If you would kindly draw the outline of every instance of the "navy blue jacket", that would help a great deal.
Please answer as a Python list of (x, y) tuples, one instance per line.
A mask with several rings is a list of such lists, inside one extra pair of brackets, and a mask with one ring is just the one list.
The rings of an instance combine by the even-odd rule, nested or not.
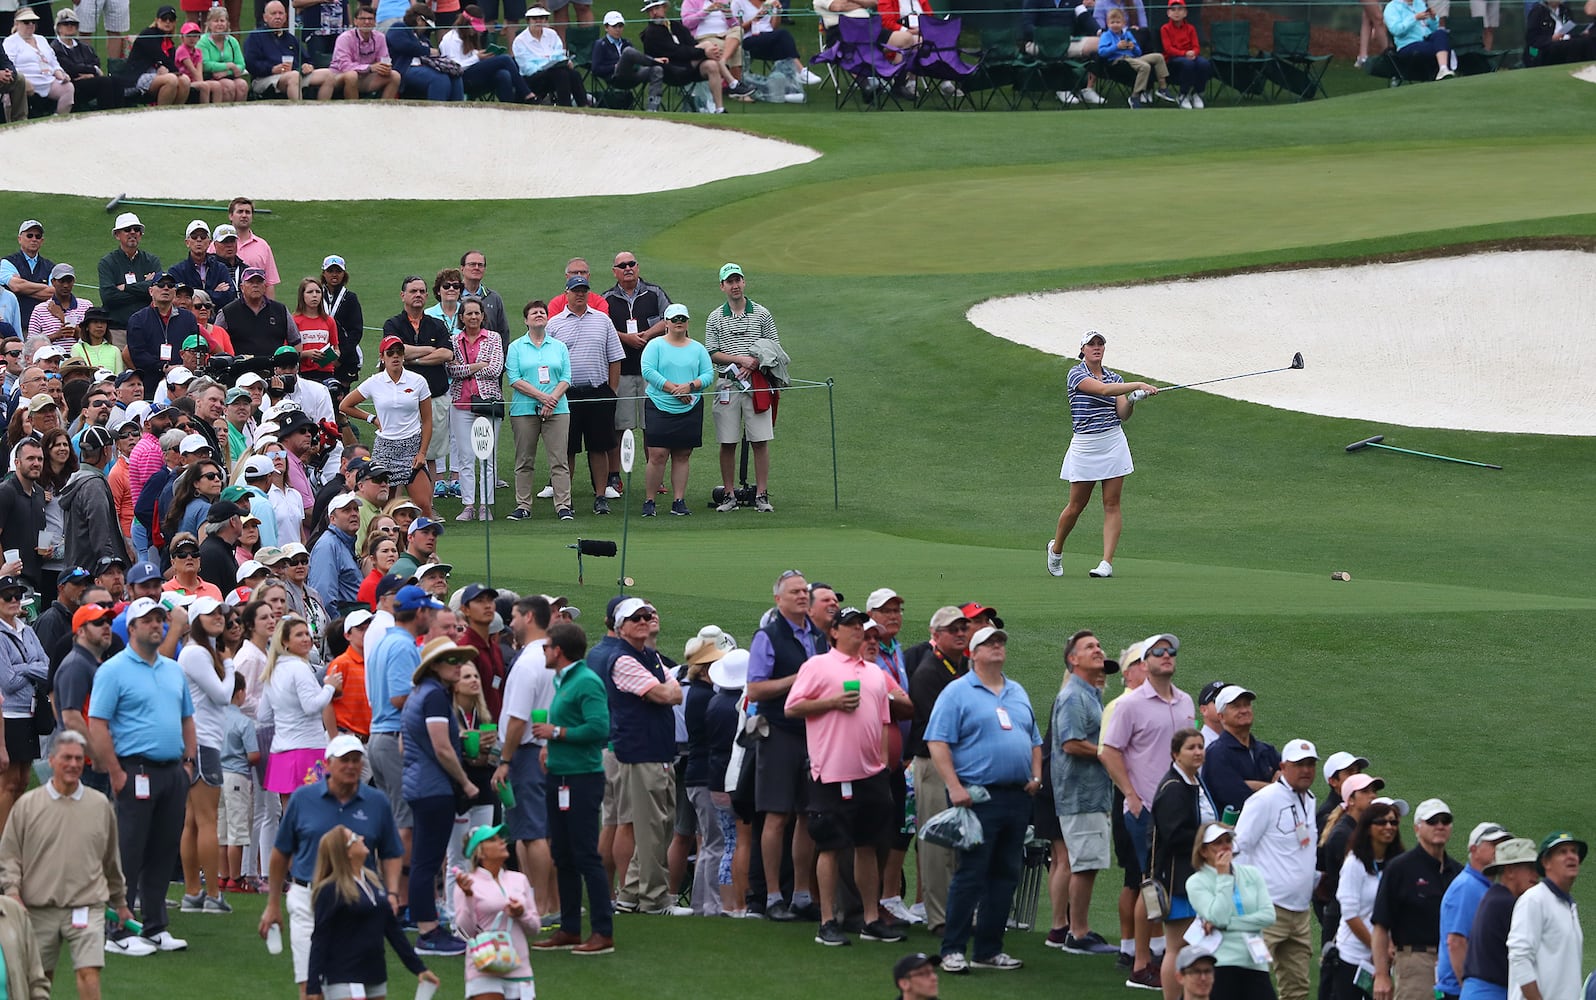
[(207, 254), (205, 277), (201, 279), (198, 266), (187, 256), (168, 270), (179, 282), (195, 289), (202, 289), (210, 295), (214, 306), (212, 313), (212, 320), (228, 304), (238, 297), (238, 291), (234, 276), (226, 264), (215, 254)]
[(1280, 754), (1273, 746), (1252, 734), (1250, 746), (1244, 746), (1226, 730), (1208, 747), (1205, 762), (1201, 770), (1201, 778), (1219, 810), (1231, 805), (1239, 810), (1254, 791), (1246, 785), (1246, 781), (1270, 783), (1281, 762)]
[[(157, 385), (162, 379), (165, 365), (178, 363), (182, 344), (187, 337), (199, 333), (196, 319), (191, 312), (174, 307), (164, 323), (154, 306), (148, 306), (133, 313), (129, 318), (127, 328), (127, 343), (133, 366), (142, 374), (147, 398), (152, 398)], [(171, 348), (169, 357), (165, 362), (160, 358), (161, 343), (169, 344)]]

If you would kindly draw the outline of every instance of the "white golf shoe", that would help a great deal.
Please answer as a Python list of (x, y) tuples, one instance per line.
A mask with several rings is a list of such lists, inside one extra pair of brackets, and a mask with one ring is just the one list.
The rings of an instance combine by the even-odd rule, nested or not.
[(1050, 538), (1046, 544), (1047, 564), (1047, 569), (1050, 575), (1057, 577), (1062, 577), (1064, 572), (1062, 554), (1056, 553), (1052, 550), (1052, 541)]
[(1105, 560), (1099, 563), (1097, 567), (1089, 571), (1089, 576), (1095, 578), (1108, 578), (1113, 576), (1113, 570), (1111, 564)]

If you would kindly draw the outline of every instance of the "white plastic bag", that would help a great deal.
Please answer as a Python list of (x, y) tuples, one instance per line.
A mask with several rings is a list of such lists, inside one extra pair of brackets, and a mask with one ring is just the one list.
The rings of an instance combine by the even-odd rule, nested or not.
[[(937, 814), (927, 821), (919, 834), (920, 839), (930, 843), (958, 850), (972, 849), (983, 844), (984, 835), (981, 823), (974, 811), (967, 807), (953, 806)], [(990, 801), (990, 794), (981, 786), (972, 785), (965, 788), (974, 804)]]

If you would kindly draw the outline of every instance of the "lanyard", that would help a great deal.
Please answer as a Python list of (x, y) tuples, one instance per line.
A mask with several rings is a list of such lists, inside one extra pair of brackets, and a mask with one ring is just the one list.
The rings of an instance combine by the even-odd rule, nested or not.
[(946, 658), (939, 652), (937, 652), (937, 657), (952, 677), (957, 677), (958, 673), (956, 667)]

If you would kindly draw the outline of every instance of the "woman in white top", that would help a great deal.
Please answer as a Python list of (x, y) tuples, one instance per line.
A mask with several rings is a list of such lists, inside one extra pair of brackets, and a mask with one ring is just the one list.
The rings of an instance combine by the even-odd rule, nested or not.
[[(1332, 1000), (1367, 1000), (1372, 996), (1372, 915), (1383, 866), (1403, 850), (1399, 832), (1400, 816), (1395, 804), (1377, 803), (1366, 808), (1351, 839), (1347, 855), (1341, 868), (1336, 898), (1341, 910), (1341, 918), (1335, 938), (1340, 958), (1332, 986)], [(1362, 969), (1371, 988), (1367, 991), (1356, 984)]]
[(328, 671), (325, 683), (318, 682), (308, 660), (315, 643), (307, 622), (295, 614), (285, 615), (275, 628), (262, 679), (264, 689), (263, 714), (269, 712), (274, 729), (271, 751), (266, 769), (265, 790), (280, 794), (286, 804), (287, 796), (300, 786), (316, 779), (314, 773), (324, 757), (327, 741), (337, 733), (331, 710), (333, 697), (343, 688), (343, 674), (335, 669)]
[(34, 729), (35, 683), (48, 679), (49, 661), (41, 643), (22, 615), (23, 583), (18, 577), (0, 577), (0, 693), (3, 697), (4, 741), (9, 760), (0, 773), (0, 825), (2, 829), (14, 802), (27, 790), (31, 762), (38, 757), (38, 740)]
[[(347, 393), (339, 410), (352, 421), (366, 421), (377, 430), (372, 452), (372, 464), (388, 472), (390, 484), (405, 486), (410, 497), (422, 510), (430, 510), (432, 485), (429, 477), (418, 477), (417, 473), (424, 465), (433, 432), (431, 394), (425, 377), (404, 367), (405, 344), (398, 336), (388, 335), (380, 341), (381, 369)], [(360, 410), (359, 404), (370, 398), (376, 412), (369, 414)]]
[[(257, 742), (261, 752), (260, 763), (254, 769), (255, 786), (252, 797), (251, 838), (260, 851), (253, 859), (253, 866), (246, 862), (246, 871), (250, 866), (262, 874), (267, 871), (271, 846), (275, 839), (280, 800), (261, 791), (265, 764), (271, 743), (272, 729), (260, 720), (268, 711), (261, 703), (263, 693), (261, 680), (266, 664), (266, 655), (279, 615), (271, 604), (260, 599), (265, 585), (255, 588), (250, 600), (240, 608), (238, 616), (243, 628), (243, 642), (234, 657), (235, 671), (245, 679), (245, 699), (241, 709), (247, 717), (257, 721)], [(278, 592), (286, 604), (286, 594), (279, 585)], [(262, 875), (256, 878), (264, 884)]]
[[(24, 7), (15, 15), (13, 33), (5, 39), (3, 47), (16, 72), (24, 78), (30, 92), (55, 101), (57, 115), (70, 114), (75, 98), (74, 87), (50, 46), (35, 36), (39, 14), (30, 7)], [(18, 119), (17, 109), (13, 109), (13, 118)]]
[(803, 85), (817, 85), (822, 79), (806, 67), (801, 60), (796, 42), (791, 33), (781, 25), (783, 18), (783, 5), (780, 0), (732, 0), (731, 13), (741, 26), (743, 50), (753, 58), (777, 62), (790, 61), (794, 75)]
[(505, 54), (494, 55), (486, 51), (482, 33), (488, 28), (481, 12), (475, 5), (469, 5), (461, 10), (462, 19), (438, 42), (441, 55), (452, 59), (463, 68), (462, 80), (467, 97), (474, 97), (492, 91), (502, 104), (526, 101), (531, 93), (513, 58)]
[[(197, 597), (188, 608), (190, 626), (188, 640), (176, 657), (189, 685), (198, 750), (198, 769), (188, 795), (188, 806), (180, 847), (185, 887), (181, 906), (182, 912), (219, 913), (232, 912), (220, 893), (217, 817), (222, 779), (221, 760), (224, 714), (234, 690), (234, 660), (225, 657), (220, 648), (227, 617), (224, 603), (211, 596)], [(204, 893), (201, 880), (202, 868), (215, 892), (211, 897)]]

